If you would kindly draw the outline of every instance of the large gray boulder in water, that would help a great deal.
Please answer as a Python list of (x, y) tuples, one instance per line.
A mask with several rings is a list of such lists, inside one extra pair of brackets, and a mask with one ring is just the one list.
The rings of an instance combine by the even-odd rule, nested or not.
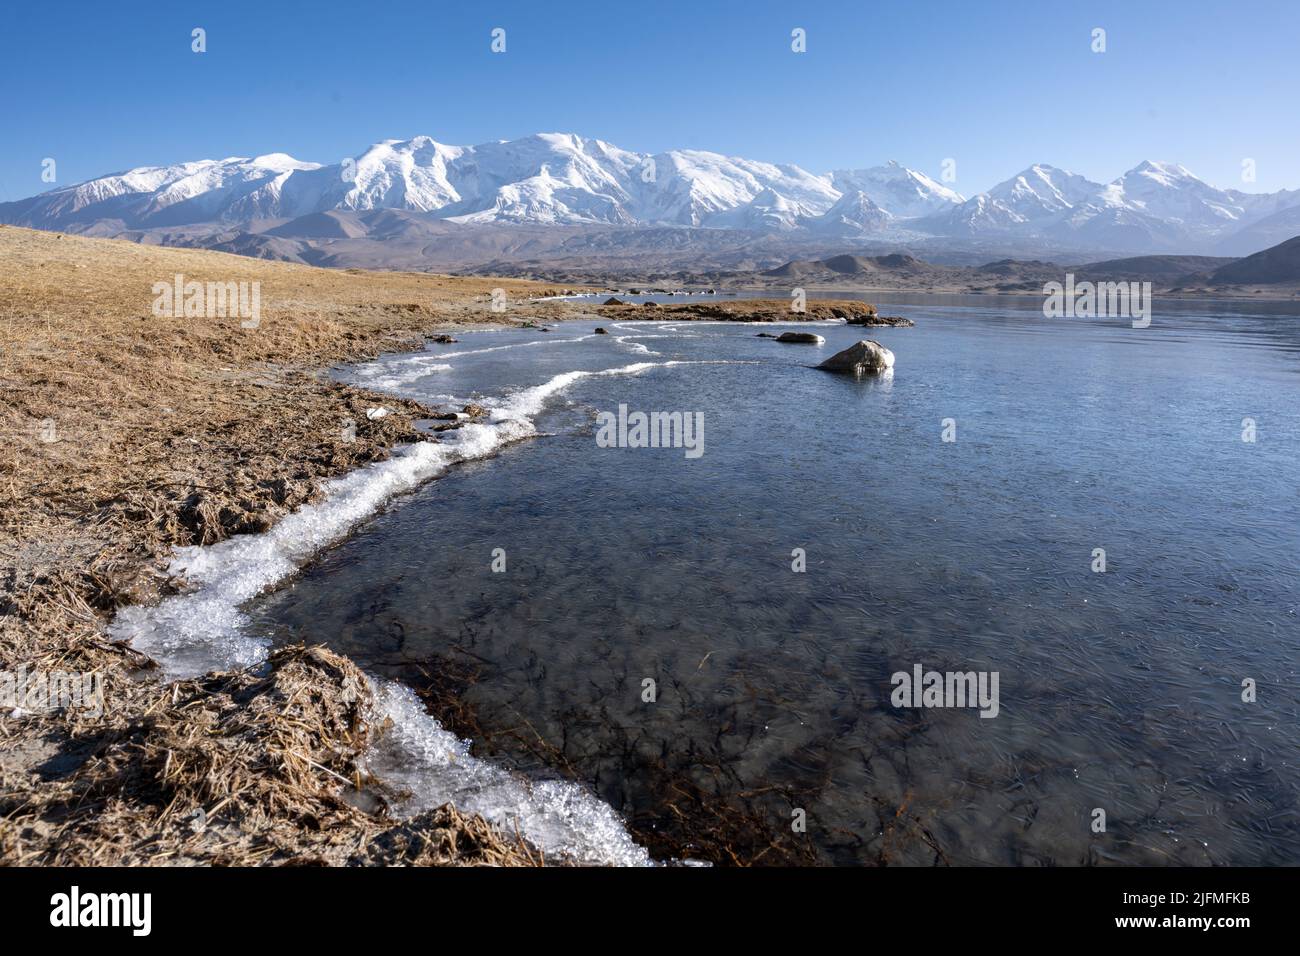
[(873, 340), (862, 340), (834, 355), (822, 363), (817, 367), (828, 371), (847, 372), (855, 374), (884, 372), (893, 367), (895, 359), (893, 352)]
[(781, 334), (777, 339), (778, 342), (785, 343), (812, 344), (819, 345), (824, 344), (824, 338), (814, 333), (789, 331)]

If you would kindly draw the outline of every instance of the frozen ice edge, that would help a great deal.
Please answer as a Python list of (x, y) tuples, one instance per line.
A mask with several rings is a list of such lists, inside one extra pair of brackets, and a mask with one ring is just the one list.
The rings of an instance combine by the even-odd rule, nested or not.
[[(300, 565), (321, 549), (335, 543), (392, 498), (444, 472), (452, 464), (484, 457), (504, 445), (537, 434), (531, 419), (549, 398), (583, 377), (641, 373), (649, 368), (688, 364), (681, 362), (643, 362), (599, 371), (570, 371), (512, 395), (490, 408), (488, 423), (470, 423), (434, 442), (424, 442), (400, 448), (389, 460), (369, 465), (323, 484), (323, 501), (297, 509), (263, 534), (237, 536), (212, 546), (177, 548), (167, 571), (186, 580), (192, 589), (152, 607), (123, 607), (109, 631), (157, 660), (168, 678), (177, 679), (222, 669), (251, 666), (267, 658), (270, 642), (251, 633), (241, 605), (295, 573)], [(458, 739), (425, 712), (412, 690), (395, 682), (372, 679), (377, 716), (393, 723), (366, 758), (369, 768), (389, 784), (413, 794), (394, 811), (408, 816), (449, 801), (462, 810), (479, 813), (509, 832), (516, 830), (549, 855), (587, 864), (652, 865), (648, 853), (633, 841), (615, 810), (578, 784), (562, 781), (531, 781), (469, 754), (469, 742)]]

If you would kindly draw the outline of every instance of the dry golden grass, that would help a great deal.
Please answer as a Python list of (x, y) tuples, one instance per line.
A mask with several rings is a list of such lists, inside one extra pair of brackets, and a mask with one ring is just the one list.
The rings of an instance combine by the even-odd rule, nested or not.
[(75, 735), (84, 751), (77, 772), (46, 782), (26, 805), (18, 805), (0, 836), (4, 861), (21, 865), (303, 864), (540, 865), (542, 857), (516, 835), (512, 840), (479, 817), (463, 815), (448, 805), (400, 822), (386, 818), (380, 784), (363, 777), (357, 761), (371, 737), (369, 684), (353, 663), (324, 649), (295, 646), (273, 652), (264, 675), (240, 671), (147, 688), (129, 714), (120, 713), (96, 733)]
[[(207, 456), (225, 469), (242, 463), (220, 454), (231, 443), (256, 449), (297, 451), (292, 433), (274, 442), (244, 439), (241, 428), (293, 429), (331, 393), (339, 420), (355, 409), (342, 400), (343, 391), (315, 373), (323, 365), (421, 345), (427, 332), (440, 325), (497, 318), (487, 310), (490, 288), (501, 285), (514, 300), (543, 290), (528, 283), (404, 274), (344, 273), (207, 252), (156, 248), (109, 240), (94, 240), (0, 227), (0, 386), (3, 390), (0, 424), (5, 440), (0, 465), (0, 520), (53, 504), (58, 513), (85, 513), (115, 497), (146, 487), (168, 498), (167, 484), (201, 478)], [(258, 329), (242, 329), (237, 319), (160, 318), (151, 313), (153, 282), (168, 281), (177, 273), (201, 282), (261, 282), (262, 320)], [(357, 435), (364, 459), (371, 435)], [(338, 430), (334, 426), (312, 436), (316, 443)], [(41, 441), (50, 424), (58, 441)]]
[[(0, 227), (0, 637), (0, 666), (101, 673), (110, 713), (100, 721), (69, 713), (0, 723), (0, 862), (277, 861), (318, 843), (319, 815), (292, 811), (307, 789), (300, 776), (289, 782), (255, 781), (285, 728), (270, 719), (239, 726), (234, 736), (250, 762), (238, 771), (240, 785), (286, 787), (286, 804), (215, 799), (218, 790), (179, 786), (174, 762), (150, 763), (180, 733), (201, 749), (209, 735), (186, 723), (185, 707), (210, 709), (210, 688), (189, 704), (133, 677), (149, 661), (102, 638), (102, 622), (121, 603), (152, 600), (168, 586), (157, 567), (172, 548), (261, 530), (318, 493), (321, 480), (387, 456), (394, 443), (428, 439), (412, 425), (427, 409), (331, 382), (320, 370), (327, 365), (420, 346), (439, 327), (504, 319), (490, 310), (491, 289), (503, 288), (514, 305), (505, 321), (559, 318), (565, 306), (526, 302), (551, 290), (537, 283), (397, 273), (339, 272), (194, 250), (169, 249)], [(448, 809), (421, 835), (403, 830), (364, 857), (365, 862), (536, 861), (529, 851)], [(245, 330), (236, 318), (166, 318), (153, 315), (153, 285), (179, 275), (202, 282), (260, 282), (261, 325)], [(113, 801), (117, 829), (91, 826), (65, 800), (114, 780), (125, 781)], [(317, 695), (336, 693), (346, 677), (344, 664), (312, 667), (299, 679)], [(379, 825), (351, 807), (328, 818), (341, 845)], [(181, 838), (169, 823), (180, 805), (216, 816), (213, 825)], [(315, 746), (356, 748), (358, 741), (322, 721)], [(456, 847), (455, 832), (473, 833), (479, 850), (437, 855), (428, 846)], [(327, 770), (298, 767), (330, 793), (342, 786)], [(395, 413), (371, 422), (364, 411), (382, 402)], [(156, 806), (149, 794), (171, 794), (181, 803)], [(356, 422), (355, 441), (343, 440), (343, 420)], [(252, 681), (239, 673), (209, 680)]]

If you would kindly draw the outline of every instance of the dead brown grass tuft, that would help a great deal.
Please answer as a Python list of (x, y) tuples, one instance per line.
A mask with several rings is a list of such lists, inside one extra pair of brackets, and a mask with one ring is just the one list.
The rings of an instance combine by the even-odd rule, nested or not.
[(264, 669), (211, 675), (166, 686), (150, 685), (138, 710), (89, 735), (83, 729), (71, 739), (78, 768), (32, 793), (27, 803), (7, 808), (7, 823), (0, 831), (7, 862), (48, 865), (144, 865), (177, 862), (225, 864), (381, 863), (530, 865), (542, 862), (539, 855), (519, 839), (510, 840), (480, 818), (466, 817), (449, 806), (402, 823), (390, 819), (382, 800), (370, 790), (356, 762), (377, 729), (371, 726), (369, 682), (350, 661), (319, 647), (294, 646), (275, 651)]

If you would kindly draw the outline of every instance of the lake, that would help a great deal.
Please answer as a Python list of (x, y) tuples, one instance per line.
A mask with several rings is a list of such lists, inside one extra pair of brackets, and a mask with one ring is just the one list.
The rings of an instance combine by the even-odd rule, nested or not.
[[(778, 344), (755, 333), (805, 327), (686, 322), (564, 323), (551, 330), (484, 330), (345, 372), (343, 378), (430, 402), (512, 407), (536, 432), (469, 456), (390, 504), (272, 593), (247, 604), (243, 630), (270, 640), (323, 642), (413, 691), (444, 728), (470, 741), (473, 755), (537, 781), (575, 782), (619, 813), (632, 837), (658, 860), (849, 864), (1300, 864), (1297, 570), (1300, 518), (1300, 309), (1291, 306), (1157, 301), (1152, 326), (1134, 330), (1126, 320), (1043, 318), (1039, 300), (891, 295), (879, 309), (914, 319), (917, 327), (865, 329), (818, 323), (824, 346)], [(702, 422), (698, 456), (685, 447), (604, 447), (597, 417), (621, 408)], [(997, 707), (898, 705), (897, 677), (919, 672), (997, 677)], [(893, 374), (856, 379), (812, 367), (862, 337), (878, 340), (897, 355)]]

